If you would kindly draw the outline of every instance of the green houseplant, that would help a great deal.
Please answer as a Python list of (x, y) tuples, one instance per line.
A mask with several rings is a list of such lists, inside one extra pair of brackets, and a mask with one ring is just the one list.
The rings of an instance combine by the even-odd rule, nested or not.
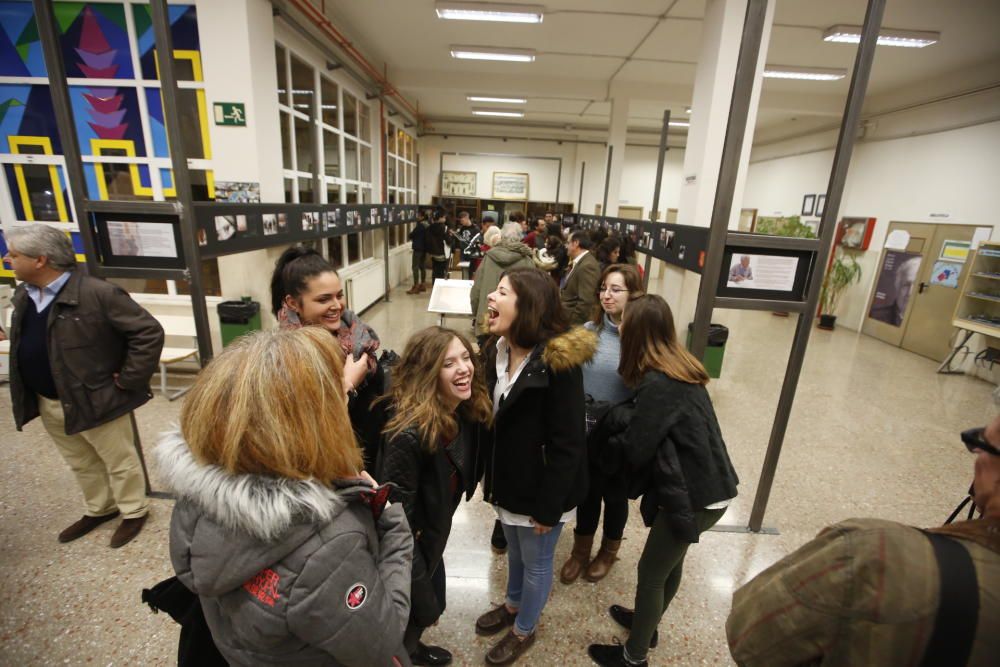
[(842, 253), (835, 256), (832, 264), (824, 277), (820, 295), (820, 316), (819, 329), (834, 330), (836, 318), (835, 314), (840, 298), (845, 290), (852, 284), (861, 280), (861, 266), (852, 255), (846, 255)]
[[(802, 222), (799, 215), (786, 217), (774, 216), (759, 216), (752, 233), (765, 235), (804, 238), (817, 238), (813, 228)], [(789, 313), (775, 311), (773, 315), (781, 317), (787, 317)]]

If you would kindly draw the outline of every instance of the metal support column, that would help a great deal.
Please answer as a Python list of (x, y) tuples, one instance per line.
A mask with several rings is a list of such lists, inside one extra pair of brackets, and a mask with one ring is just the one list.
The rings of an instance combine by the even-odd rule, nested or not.
[(837, 218), (875, 52), (886, 0), (869, 0), (836, 149), (826, 195), (826, 206), (821, 219), (819, 234), (821, 240), (809, 284), (805, 311), (799, 314), (796, 331), (774, 422), (749, 522), (749, 530), (757, 532), (761, 527), (793, 403), (816, 310), (823, 278), (822, 273), (831, 252)]
[[(381, 148), (380, 154), (381, 172), (380, 178), (381, 182), (381, 201), (387, 204), (388, 194), (388, 148), (386, 138), (389, 125), (386, 118), (384, 101), (380, 98), (380, 124), (381, 138), (380, 142)], [(383, 230), (384, 242), (383, 246), (384, 258), (384, 302), (390, 302), (390, 290), (389, 251), (390, 247), (389, 240), (390, 227), (385, 220), (387, 226)], [(396, 193), (397, 199), (400, 195), (397, 189)], [(397, 150), (397, 154), (403, 152)]]
[(581, 164), (580, 184), (577, 207), (577, 213), (580, 214), (582, 213), (582, 196), (584, 188), (584, 180), (586, 167), (586, 163), (584, 160)]
[(65, 171), (71, 194), (73, 209), (85, 250), (86, 266), (89, 274), (96, 276), (100, 275), (96, 259), (98, 255), (93, 231), (85, 204), (87, 197), (87, 186), (72, 110), (61, 49), (58, 39), (59, 32), (54, 18), (53, 3), (49, 0), (33, 0), (33, 9), (41, 43), (60, 140), (65, 161)]
[(603, 216), (608, 216), (607, 205), (608, 198), (614, 145), (609, 144), (608, 147), (605, 184), (601, 214)]
[(209, 324), (201, 273), (201, 261), (197, 241), (191, 184), (181, 126), (177, 92), (177, 82), (174, 64), (172, 38), (166, 0), (151, 0), (150, 5), (161, 86), (161, 97), (164, 107), (164, 116), (173, 174), (173, 182), (180, 207), (180, 229), (182, 245), (188, 270), (193, 315), (197, 337), (200, 364), (204, 367), (213, 357)]
[[(658, 210), (661, 192), (661, 183), (664, 169), (666, 152), (669, 150), (667, 145), (669, 125), (671, 115), (670, 108), (664, 110), (660, 139), (656, 176), (652, 206), (650, 213), (650, 221), (657, 222)], [(648, 290), (650, 275), (652, 264), (652, 254), (647, 252), (644, 267), (643, 286), (644, 290)]]
[(691, 340), (690, 352), (698, 359), (703, 359), (717, 286), (717, 279), (721, 270), (738, 171), (745, 135), (750, 103), (764, 26), (768, 0), (748, 0), (727, 126), (714, 202), (704, 268), (700, 285)]

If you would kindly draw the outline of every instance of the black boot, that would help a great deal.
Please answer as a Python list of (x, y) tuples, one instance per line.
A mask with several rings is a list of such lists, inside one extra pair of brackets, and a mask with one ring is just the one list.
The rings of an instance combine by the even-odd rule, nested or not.
[(420, 642), (414, 652), (410, 654), (410, 659), (413, 665), (441, 666), (446, 665), (452, 662), (452, 654), (447, 650), (441, 647), (435, 646), (429, 646)]
[(598, 665), (602, 667), (648, 667), (648, 659), (638, 663), (626, 662), (624, 655), (624, 646), (620, 644), (607, 645), (593, 644), (588, 647), (588, 653), (591, 659)]
[(499, 520), (496, 520), (494, 526), (491, 538), (491, 545), (494, 552), (500, 555), (505, 554), (507, 550), (507, 541), (503, 531), (502, 526)]
[[(609, 609), (609, 613), (612, 619), (624, 628), (631, 630), (634, 615), (634, 611), (618, 605), (612, 605)], [(654, 631), (649, 647), (654, 649), (658, 643), (658, 631)]]

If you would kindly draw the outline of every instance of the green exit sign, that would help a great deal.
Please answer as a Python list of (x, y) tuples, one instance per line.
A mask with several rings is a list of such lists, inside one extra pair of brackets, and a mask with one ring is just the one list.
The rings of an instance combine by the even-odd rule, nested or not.
[(225, 126), (246, 126), (246, 116), (245, 105), (242, 103), (214, 103), (214, 117), (216, 125)]

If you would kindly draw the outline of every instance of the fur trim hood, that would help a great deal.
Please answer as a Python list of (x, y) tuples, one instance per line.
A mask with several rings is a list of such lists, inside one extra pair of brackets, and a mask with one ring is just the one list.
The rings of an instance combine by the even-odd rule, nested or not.
[(579, 326), (549, 340), (542, 354), (542, 361), (553, 370), (557, 372), (567, 371), (572, 368), (581, 366), (590, 361), (596, 352), (598, 345), (598, 336), (593, 332), (587, 330), (583, 327)]
[(162, 478), (181, 500), (189, 501), (214, 522), (231, 532), (246, 534), (264, 542), (274, 542), (296, 524), (324, 523), (332, 520), (342, 511), (346, 503), (342, 495), (351, 491), (340, 492), (312, 480), (292, 480), (252, 474), (234, 475), (216, 465), (202, 464), (196, 460), (179, 430), (164, 433), (154, 451)]

